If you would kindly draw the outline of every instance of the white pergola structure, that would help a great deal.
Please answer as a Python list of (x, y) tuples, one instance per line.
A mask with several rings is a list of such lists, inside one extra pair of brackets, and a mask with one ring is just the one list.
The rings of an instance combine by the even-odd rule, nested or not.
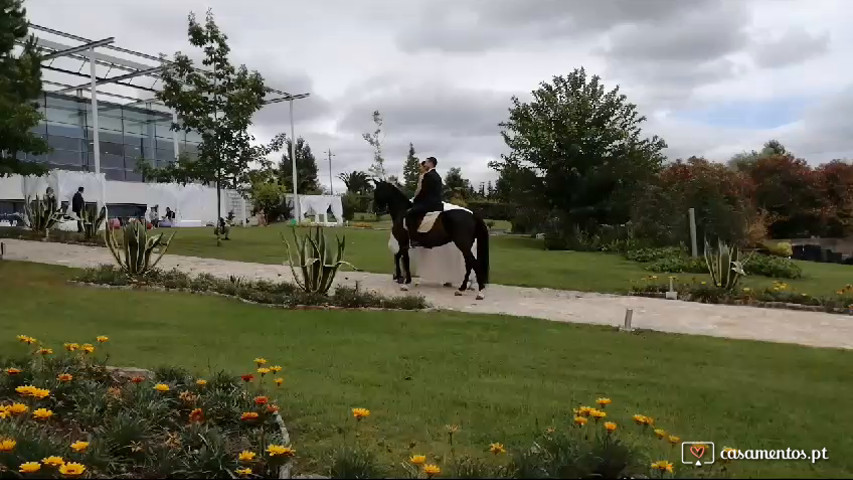
[[(114, 37), (94, 40), (31, 23), (29, 27), (38, 32), (36, 41), (43, 53), (41, 69), (72, 80), (66, 81), (44, 79), (42, 84), (56, 88), (44, 92), (59, 94), (75, 92), (78, 97), (90, 96), (92, 112), (93, 150), (95, 173), (100, 174), (100, 153), (98, 115), (98, 96), (109, 97), (123, 107), (144, 104), (150, 109), (158, 108), (165, 112), (170, 112), (167, 106), (157, 99), (157, 86), (162, 71), (171, 62), (162, 55), (156, 56), (120, 47), (114, 45)], [(266, 87), (265, 105), (286, 102), (290, 103), (291, 149), (291, 159), (295, 159), (295, 130), (293, 116), (293, 104), (295, 100), (307, 98), (309, 93), (292, 94), (287, 91)], [(293, 161), (293, 193), (298, 198), (296, 170), (296, 162)], [(172, 131), (175, 158), (179, 154), (177, 132)], [(75, 84), (69, 83), (75, 78), (87, 78), (85, 83)], [(106, 205), (103, 187), (100, 193), (101, 204)], [(173, 121), (178, 122), (176, 113), (171, 111)], [(297, 200), (295, 214), (300, 214)], [(89, 69), (88, 73), (83, 72), (88, 63)]]

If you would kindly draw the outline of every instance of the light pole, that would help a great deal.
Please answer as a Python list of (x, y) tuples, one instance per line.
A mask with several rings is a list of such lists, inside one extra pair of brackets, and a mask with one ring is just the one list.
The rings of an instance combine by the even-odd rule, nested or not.
[(330, 182), (330, 194), (334, 196), (333, 187), (333, 177), (332, 170), (331, 157), (334, 156), (329, 148), (328, 153), (329, 170)]
[(294, 215), (297, 225), (301, 222), (301, 211), (298, 196), (298, 190), (297, 173), (295, 149), (296, 143), (293, 112), (293, 101), (306, 98), (311, 94), (307, 93), (292, 95), (285, 97), (285, 100), (289, 102), (290, 112), (291, 140), (291, 153), (290, 153), (292, 165), (293, 207)]

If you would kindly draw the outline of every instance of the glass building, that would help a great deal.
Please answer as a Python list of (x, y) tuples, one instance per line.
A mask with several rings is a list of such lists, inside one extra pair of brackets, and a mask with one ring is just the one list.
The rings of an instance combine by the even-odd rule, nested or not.
[[(196, 134), (171, 131), (172, 114), (136, 106), (124, 106), (101, 100), (98, 105), (98, 116), (101, 170), (107, 180), (130, 181), (142, 181), (142, 176), (134, 170), (139, 159), (144, 159), (154, 166), (162, 167), (176, 159), (175, 140), (178, 153), (196, 157), (200, 137)], [(51, 150), (45, 155), (25, 157), (21, 159), (45, 163), (52, 169), (95, 172), (93, 140), (91, 99), (45, 92), (40, 100), (40, 108), (45, 120), (32, 131), (46, 140)]]

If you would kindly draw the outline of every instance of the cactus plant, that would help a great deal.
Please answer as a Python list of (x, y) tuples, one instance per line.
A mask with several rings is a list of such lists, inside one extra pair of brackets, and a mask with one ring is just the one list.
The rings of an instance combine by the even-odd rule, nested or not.
[(32, 201), (29, 196), (25, 199), (24, 210), (27, 226), (36, 233), (44, 234), (46, 238), (49, 232), (62, 217), (62, 213), (59, 209), (57, 203), (49, 198), (41, 199), (36, 195)]
[[(168, 240), (163, 241), (164, 234), (149, 235), (145, 224), (140, 222), (132, 222), (122, 227), (122, 242), (118, 240), (114, 231), (110, 229), (105, 229), (105, 241), (120, 268), (132, 279), (141, 279), (152, 271), (162, 258), (175, 235), (173, 233)], [(152, 256), (158, 247), (160, 252), (152, 262)]]
[(714, 284), (726, 290), (733, 290), (736, 286), (742, 276), (746, 276), (744, 266), (748, 260), (739, 260), (739, 252), (736, 246), (730, 247), (722, 241), (718, 239), (718, 247), (716, 251), (712, 250), (709, 242), (705, 239), (705, 247), (704, 256), (707, 268)]
[(84, 208), (81, 213), (81, 220), (83, 228), (84, 238), (87, 240), (93, 240), (96, 236), (106, 218), (106, 206), (100, 208), (100, 213), (96, 216), (94, 211), (88, 208)]
[[(338, 269), (343, 265), (347, 265), (355, 269), (353, 265), (343, 260), (346, 242), (345, 236), (342, 240), (336, 236), (337, 246), (336, 251), (333, 251), (331, 245), (327, 244), (325, 236), (321, 227), (312, 228), (308, 234), (301, 238), (296, 235), (296, 228), (294, 227), (292, 232), (299, 263), (295, 265), (290, 243), (283, 238), (284, 243), (287, 247), (289, 262), (296, 283), (304, 292), (311, 293), (327, 294), (331, 287)], [(297, 266), (300, 270), (299, 275), (296, 270)]]

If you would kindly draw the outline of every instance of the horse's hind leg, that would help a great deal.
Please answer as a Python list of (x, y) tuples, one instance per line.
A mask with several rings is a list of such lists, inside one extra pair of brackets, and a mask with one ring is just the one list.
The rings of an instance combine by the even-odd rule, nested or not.
[(395, 269), (395, 273), (393, 279), (398, 283), (403, 283), (403, 278), (400, 267), (400, 262), (402, 254), (399, 250), (394, 256)]
[[(410, 257), (407, 249), (401, 251), (402, 253), (403, 267), (405, 271), (405, 285), (402, 290), (408, 290), (408, 287), (412, 282), (411, 272)], [(398, 283), (403, 283), (403, 278), (401, 277)]]
[(476, 260), (472, 254), (470, 250), (463, 251), (463, 255), (465, 262), (465, 266), (466, 272), (462, 283), (459, 289), (455, 294), (456, 296), (460, 296), (468, 290), (468, 286), (471, 272), (474, 267)]

